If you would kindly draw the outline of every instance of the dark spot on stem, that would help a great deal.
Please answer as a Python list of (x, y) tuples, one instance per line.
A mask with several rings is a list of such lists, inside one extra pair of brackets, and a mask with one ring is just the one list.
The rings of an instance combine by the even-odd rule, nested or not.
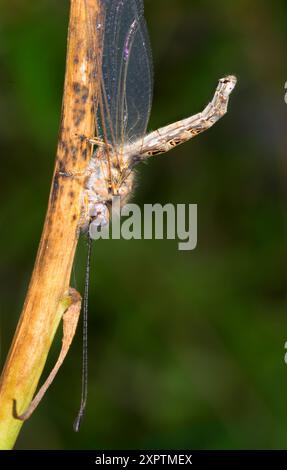
[(59, 147), (62, 152), (65, 158), (66, 156), (67, 158), (68, 150), (68, 146), (65, 140), (61, 140), (60, 145), (59, 143)]
[(84, 104), (85, 104), (88, 98), (88, 92), (83, 92), (81, 99), (83, 105)]
[(76, 148), (73, 144), (70, 148), (70, 153), (73, 161), (76, 161), (77, 157), (77, 146)]
[(58, 197), (59, 191), (59, 177), (58, 173), (56, 173), (54, 179), (53, 184), (53, 188), (51, 194), (51, 202), (52, 206), (54, 206)]
[(78, 127), (80, 123), (81, 123), (85, 116), (85, 110), (83, 109), (74, 109), (73, 112), (73, 119), (75, 127)]
[[(58, 165), (60, 174), (61, 173), (65, 173), (65, 166), (62, 160), (58, 160)], [(58, 177), (59, 177), (57, 173), (54, 180), (54, 184), (56, 180), (56, 178), (58, 182)]]
[(81, 86), (80, 83), (76, 82), (74, 82), (73, 85), (73, 89), (76, 94), (79, 94), (81, 90)]

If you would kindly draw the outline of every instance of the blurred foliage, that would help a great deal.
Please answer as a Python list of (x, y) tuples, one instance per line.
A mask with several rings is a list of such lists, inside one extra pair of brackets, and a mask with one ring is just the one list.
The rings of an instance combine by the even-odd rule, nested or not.
[[(238, 1), (145, 0), (146, 14), (154, 55), (155, 81), (154, 103), (150, 125), (153, 129), (201, 110), (211, 97), (218, 78), (234, 72), (240, 80), (232, 98), (228, 115), (207, 133), (138, 169), (138, 186), (133, 199), (136, 203), (152, 202), (197, 203), (199, 214), (198, 246), (193, 252), (179, 252), (175, 241), (102, 241), (95, 243), (90, 296), (89, 342), (90, 376), (87, 414), (80, 433), (74, 434), (72, 424), (79, 404), (81, 372), (81, 341), (79, 333), (61, 371), (37, 412), (24, 427), (17, 445), (19, 449), (176, 448), (220, 449), (224, 448), (285, 448), (287, 440), (287, 367), (284, 361), (284, 344), (287, 339), (286, 148), (286, 108), (284, 84), (287, 79), (286, 45), (287, 33), (287, 4), (284, 0)], [(56, 0), (0, 0), (0, 54), (1, 250), (1, 363), (5, 359), (17, 322), (31, 273), (44, 218), (53, 166), (61, 108), (69, 2)], [(82, 290), (85, 260), (85, 243), (82, 239), (75, 268), (77, 287)], [(59, 336), (45, 373), (51, 368), (60, 344)]]

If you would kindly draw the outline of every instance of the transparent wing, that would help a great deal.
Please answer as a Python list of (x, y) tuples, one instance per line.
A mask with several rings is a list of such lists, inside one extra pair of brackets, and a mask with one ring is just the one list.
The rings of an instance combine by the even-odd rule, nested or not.
[(102, 91), (104, 104), (101, 119), (99, 134), (103, 135), (103, 126), (105, 127), (107, 140), (113, 145), (119, 146), (143, 137), (146, 131), (151, 108), (153, 79), (151, 50), (144, 15), (143, 0), (102, 0), (105, 10), (104, 42), (102, 63), (103, 83)]

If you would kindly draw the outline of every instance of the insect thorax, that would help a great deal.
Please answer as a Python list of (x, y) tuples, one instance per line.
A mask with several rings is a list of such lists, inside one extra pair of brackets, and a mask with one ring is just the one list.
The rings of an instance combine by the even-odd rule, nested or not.
[(134, 182), (134, 172), (129, 167), (130, 156), (118, 155), (111, 151), (108, 154), (104, 148), (99, 147), (92, 157), (88, 167), (88, 175), (85, 187), (83, 202), (84, 221), (82, 225), (86, 226), (94, 221), (99, 227), (109, 223), (112, 200), (114, 196), (120, 196), (120, 202), (122, 207), (128, 200), (132, 193)]

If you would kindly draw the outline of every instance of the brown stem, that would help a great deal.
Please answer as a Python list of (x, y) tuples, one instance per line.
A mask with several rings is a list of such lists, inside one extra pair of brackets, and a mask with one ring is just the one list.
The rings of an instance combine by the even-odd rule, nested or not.
[(27, 409), (20, 416), (17, 411), (17, 401), (13, 399), (13, 416), (18, 419), (24, 421), (30, 418), (33, 413), (38, 406), (53, 381), (64, 361), (73, 340), (79, 319), (81, 307), (81, 297), (75, 289), (70, 288), (69, 296), (70, 298), (71, 304), (62, 316), (63, 320), (63, 328), (62, 347), (56, 363), (48, 377), (35, 396)]
[(61, 301), (68, 289), (78, 236), (78, 228), (81, 212), (81, 196), (84, 179), (61, 176), (61, 173), (72, 174), (76, 172), (84, 172), (91, 156), (92, 148), (87, 139), (80, 139), (78, 135), (93, 136), (95, 127), (95, 115), (93, 101), (98, 92), (98, 85), (95, 80), (95, 64), (99, 62), (100, 47), (98, 47), (93, 25), (100, 21), (100, 2), (96, 0), (71, 0), (66, 69), (61, 122), (55, 166), (46, 218), (35, 264), (24, 306), (10, 350), (0, 379), (0, 449), (12, 449), (23, 422), (14, 419), (12, 412), (14, 399), (16, 399), (19, 414), (25, 410), (33, 397), (58, 325), (67, 306)]

